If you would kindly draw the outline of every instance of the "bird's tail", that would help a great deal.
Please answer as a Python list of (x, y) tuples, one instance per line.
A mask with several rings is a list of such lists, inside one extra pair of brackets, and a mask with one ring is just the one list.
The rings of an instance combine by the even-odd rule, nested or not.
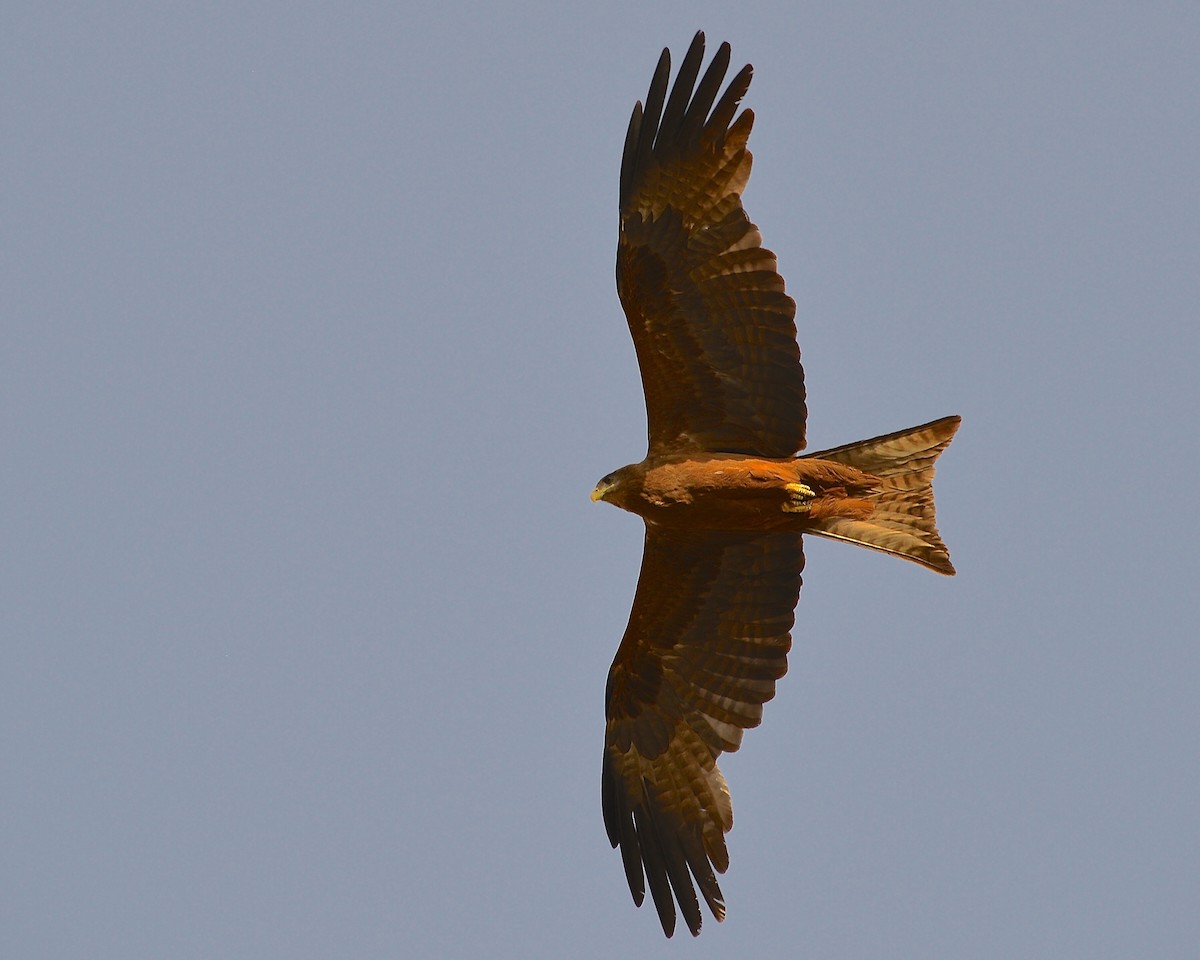
[(932, 483), (935, 461), (951, 441), (961, 421), (959, 416), (950, 416), (919, 426), (806, 456), (848, 465), (872, 475), (880, 481), (878, 489), (866, 497), (874, 506), (873, 512), (865, 519), (838, 517), (822, 520), (808, 531), (824, 537), (851, 542), (914, 561), (942, 574), (952, 575), (956, 572), (936, 528)]

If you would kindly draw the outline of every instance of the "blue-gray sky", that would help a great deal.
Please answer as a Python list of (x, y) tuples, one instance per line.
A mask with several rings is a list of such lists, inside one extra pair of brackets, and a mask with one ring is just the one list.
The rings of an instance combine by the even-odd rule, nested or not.
[[(1082, 957), (1185, 956), (1200, 940), (1200, 705), (1196, 575), (1200, 262), (1200, 7), (1184, 2), (472, 4), (9, 4), (0, 18), (0, 220), (0, 615), (4, 798), (0, 942), (5, 956), (31, 958), (257, 958), (536, 956)], [(640, 521), (587, 499), (595, 479), (645, 452), (641, 384), (613, 285), (618, 160), (626, 122), (664, 44), (680, 55), (697, 27), (754, 65), (755, 171), (745, 199), (797, 301), (814, 449), (959, 412), (965, 423), (938, 470), (939, 523), (960, 573), (954, 580), (843, 544), (811, 542), (789, 674), (740, 753), (722, 761), (735, 801), (726, 923), (665, 943), (651, 909), (635, 910), (600, 823), (599, 776), (604, 676), (629, 610), (641, 549)]]

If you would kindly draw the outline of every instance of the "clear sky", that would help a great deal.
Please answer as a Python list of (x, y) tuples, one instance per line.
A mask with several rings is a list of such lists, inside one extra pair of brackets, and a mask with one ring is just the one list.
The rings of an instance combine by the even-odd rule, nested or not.
[[(1200, 7), (1191, 2), (472, 4), (7, 4), (0, 18), (0, 609), (3, 808), (0, 826), (0, 954), (20, 959), (533, 957), (1110, 958), (1190, 956), (1200, 938), (1200, 659), (1197, 576), (1200, 370)], [(735, 806), (725, 923), (665, 942), (652, 909), (635, 910), (600, 820), (603, 681), (630, 606), (641, 551), (641, 521), (587, 498), (597, 478), (645, 452), (641, 383), (613, 284), (618, 163), (626, 122), (665, 44), (680, 56), (697, 27), (754, 65), (755, 171), (745, 199), (797, 301), (814, 449), (958, 413), (965, 423), (937, 472), (940, 527), (960, 573), (953, 579), (846, 545), (811, 541), (788, 676), (740, 752), (723, 760)]]

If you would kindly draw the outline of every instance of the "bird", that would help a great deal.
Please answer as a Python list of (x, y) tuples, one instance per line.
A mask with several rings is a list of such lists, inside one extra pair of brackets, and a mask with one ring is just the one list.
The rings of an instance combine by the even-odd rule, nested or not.
[(665, 936), (675, 932), (676, 905), (693, 937), (703, 924), (697, 889), (715, 920), (723, 921), (727, 907), (716, 877), (729, 867), (726, 835), (733, 823), (729, 788), (715, 761), (740, 746), (744, 730), (758, 725), (786, 667), (804, 563), (803, 536), (812, 535), (859, 544), (952, 576), (954, 568), (936, 526), (932, 484), (935, 462), (960, 426), (957, 416), (811, 454), (799, 454), (805, 448), (806, 396), (792, 297), (740, 200), (752, 167), (747, 144), (754, 118), (751, 109), (737, 110), (751, 82), (752, 66), (745, 65), (720, 92), (732, 58), (729, 43), (722, 43), (701, 77), (706, 38), (697, 32), (669, 90), (670, 50), (662, 50), (645, 102), (634, 105), (621, 157), (616, 281), (642, 377), (648, 428), (647, 456), (602, 478), (590, 495), (644, 518), (643, 557), (630, 615), (606, 681), (601, 810), (608, 840), (619, 852), (634, 904), (641, 906), (648, 886)]

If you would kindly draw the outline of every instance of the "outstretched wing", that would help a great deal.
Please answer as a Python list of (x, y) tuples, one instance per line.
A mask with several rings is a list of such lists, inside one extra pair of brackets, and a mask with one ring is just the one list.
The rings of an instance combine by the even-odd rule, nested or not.
[(752, 157), (746, 147), (754, 116), (749, 109), (733, 116), (751, 81), (752, 68), (745, 65), (716, 101), (729, 64), (730, 46), (723, 42), (697, 86), (704, 49), (704, 33), (696, 33), (667, 99), (670, 59), (664, 48), (644, 106), (639, 102), (634, 108), (625, 142), (620, 179), (620, 229), (616, 280), (637, 352), (646, 400), (650, 452), (694, 449), (782, 457), (804, 448), (806, 411), (803, 375), (796, 338), (794, 301), (786, 295), (774, 254), (761, 246), (761, 236), (742, 209), (741, 194), (749, 178)]
[(802, 537), (794, 533), (744, 534), (710, 531), (687, 533), (648, 526), (640, 577), (628, 625), (609, 674), (606, 695), (606, 734), (602, 782), (603, 816), (611, 846), (620, 846), (625, 872), (635, 904), (641, 905), (647, 882), (665, 933), (670, 936), (675, 928), (675, 900), (693, 936), (700, 932), (701, 914), (692, 878), (718, 921), (724, 918), (725, 906), (713, 871), (723, 873), (729, 864), (724, 835), (732, 826), (732, 808), (726, 784), (715, 762), (721, 752), (737, 750), (744, 730), (761, 722), (762, 704), (774, 696), (776, 680), (784, 674), (803, 567)]

